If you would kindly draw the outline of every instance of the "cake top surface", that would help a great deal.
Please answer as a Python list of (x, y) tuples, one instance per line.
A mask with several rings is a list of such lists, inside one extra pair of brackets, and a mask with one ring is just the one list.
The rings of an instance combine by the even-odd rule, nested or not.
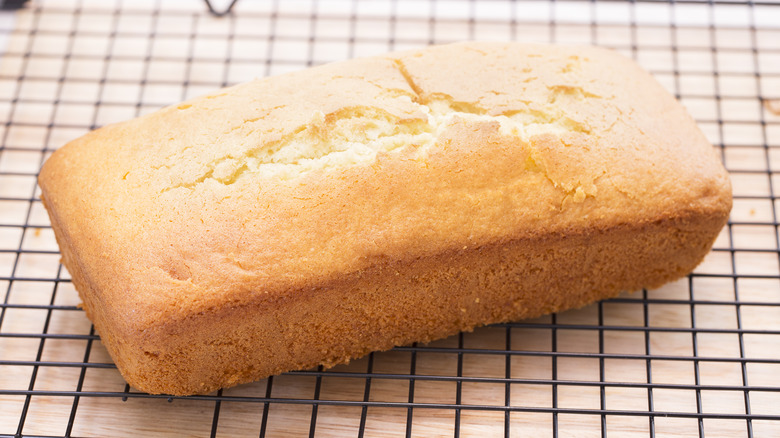
[(238, 85), (90, 133), (55, 152), (42, 169), (39, 181), (46, 202), (92, 287), (142, 325), (163, 317), (177, 319), (221, 305), (241, 305), (262, 296), (275, 297), (375, 266), (500, 243), (515, 239), (613, 228), (629, 222), (656, 221), (703, 211), (720, 211), (731, 206), (728, 176), (689, 114), (655, 80), (632, 61), (612, 51), (591, 47), (472, 42), (435, 47), (337, 63)]

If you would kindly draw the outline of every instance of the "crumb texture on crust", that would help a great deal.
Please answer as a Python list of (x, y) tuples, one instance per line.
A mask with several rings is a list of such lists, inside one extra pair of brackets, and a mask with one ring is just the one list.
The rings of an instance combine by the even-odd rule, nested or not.
[[(579, 86), (563, 85), (548, 86), (546, 100), (530, 107), (527, 103), (490, 111), (477, 103), (457, 101), (450, 95), (440, 92), (426, 93), (418, 86), (400, 58), (393, 63), (411, 90), (386, 88), (363, 77), (352, 77), (357, 81), (366, 82), (378, 88), (381, 93), (371, 105), (345, 106), (327, 114), (315, 108), (303, 125), (290, 126), (280, 135), (269, 135), (264, 123), (269, 114), (284, 107), (280, 105), (269, 108), (266, 113), (242, 120), (222, 134), (227, 135), (234, 131), (241, 131), (238, 137), (209, 161), (202, 162), (198, 173), (180, 172), (181, 168), (193, 165), (189, 159), (193, 146), (170, 137), (172, 153), (161, 156), (156, 155), (149, 157), (160, 162), (151, 164), (152, 175), (142, 174), (145, 179), (176, 181), (161, 188), (160, 192), (183, 188), (194, 189), (208, 180), (227, 185), (233, 184), (241, 178), (256, 174), (260, 177), (286, 180), (299, 177), (314, 170), (372, 162), (380, 154), (407, 148), (415, 149), (410, 159), (424, 161), (428, 149), (441, 142), (447, 129), (457, 123), (475, 124), (497, 122), (502, 136), (515, 138), (532, 151), (528, 142), (531, 137), (548, 134), (559, 137), (574, 133), (590, 134), (592, 129), (588, 123), (568, 117), (558, 104), (565, 100), (603, 99)], [(544, 171), (533, 158), (539, 151), (533, 151), (526, 166), (530, 170)], [(402, 111), (391, 111), (387, 106), (387, 101), (394, 101)], [(181, 104), (176, 110), (193, 110), (193, 104)], [(571, 186), (565, 182), (551, 180), (556, 185)], [(527, 83), (539, 78), (528, 78)]]
[[(705, 255), (731, 209), (729, 178), (707, 141), (681, 105), (635, 63), (613, 52), (597, 48), (475, 42), (441, 46), (337, 63), (235, 86), (90, 133), (55, 152), (42, 169), (39, 181), (64, 259), (89, 312), (125, 377), (160, 361), (184, 327), (202, 327), (188, 330), (190, 354), (177, 353), (178, 361), (208, 368), (207, 348), (199, 350), (193, 342), (226, 334), (220, 323), (235, 318), (270, 318), (256, 323), (268, 341), (246, 334), (222, 348), (263, 349), (287, 336), (292, 326), (277, 313), (326, 290), (342, 301), (346, 278), (373, 276), (393, 296), (386, 266), (398, 266), (397, 273), (428, 259), (444, 265), (458, 264), (446, 254), (475, 254), (487, 248), (523, 248), (522, 242), (608, 234), (617, 230), (653, 233), (659, 239), (685, 239), (686, 246), (657, 242), (669, 251), (658, 265), (624, 267), (644, 282), (632, 282), (621, 272), (587, 287), (599, 287), (604, 297), (620, 289), (654, 285), (685, 273)], [(240, 381), (291, 368), (292, 355), (263, 366), (243, 362)], [(406, 337), (399, 326), (358, 349), (385, 348)], [(547, 310), (583, 304), (552, 286)], [(497, 307), (471, 326), (525, 313), (502, 313)], [(519, 290), (530, 287), (516, 272), (500, 284)], [(333, 361), (357, 356), (358, 350), (336, 352), (320, 345)], [(483, 267), (482, 277), (499, 274), (506, 261), (498, 257), (499, 268)], [(434, 307), (446, 288), (429, 289)], [(449, 280), (455, 285), (468, 281), (462, 271)], [(656, 230), (659, 224), (696, 230)], [(283, 334), (269, 333), (272, 319)], [(182, 374), (166, 361), (168, 375)], [(452, 310), (441, 309), (426, 324)], [(596, 299), (599, 294), (583, 289), (580, 293)], [(373, 316), (365, 315), (361, 323), (370, 326)]]

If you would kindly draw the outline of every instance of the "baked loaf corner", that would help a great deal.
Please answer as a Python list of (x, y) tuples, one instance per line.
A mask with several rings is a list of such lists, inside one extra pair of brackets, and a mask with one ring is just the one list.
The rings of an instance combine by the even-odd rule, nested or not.
[(203, 393), (294, 369), (342, 363), (371, 351), (440, 338), (481, 325), (541, 315), (583, 305), (627, 290), (654, 287), (688, 274), (708, 252), (731, 210), (729, 177), (708, 142), (681, 105), (633, 61), (603, 48), (470, 42), (342, 62), (243, 84), (92, 132), (55, 152), (41, 170), (39, 184), (63, 257), (88, 314), (123, 376), (135, 387), (148, 392), (181, 395)]

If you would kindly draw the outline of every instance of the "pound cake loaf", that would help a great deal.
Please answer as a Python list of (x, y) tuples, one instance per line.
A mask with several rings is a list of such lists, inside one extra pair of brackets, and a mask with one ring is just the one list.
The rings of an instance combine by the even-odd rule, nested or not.
[(336, 63), (235, 86), (89, 133), (56, 151), (41, 169), (39, 183), (63, 257), (88, 314), (124, 378), (133, 386), (147, 392), (181, 395), (203, 393), (290, 370), (343, 363), (373, 351), (440, 338), (481, 325), (536, 316), (579, 306), (629, 290), (655, 287), (688, 274), (708, 252), (731, 210), (729, 177), (706, 139), (680, 104), (631, 60), (603, 48), (470, 42)]

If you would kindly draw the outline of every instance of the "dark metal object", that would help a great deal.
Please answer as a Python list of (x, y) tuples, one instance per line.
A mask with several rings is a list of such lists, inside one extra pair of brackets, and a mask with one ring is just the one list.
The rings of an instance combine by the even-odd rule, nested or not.
[(229, 4), (225, 8), (221, 10), (217, 10), (213, 5), (211, 0), (204, 0), (209, 10), (209, 12), (216, 16), (224, 16), (230, 13), (238, 1), (239, 0), (231, 0)]
[(22, 8), (28, 0), (0, 0), (0, 10), (14, 10)]

